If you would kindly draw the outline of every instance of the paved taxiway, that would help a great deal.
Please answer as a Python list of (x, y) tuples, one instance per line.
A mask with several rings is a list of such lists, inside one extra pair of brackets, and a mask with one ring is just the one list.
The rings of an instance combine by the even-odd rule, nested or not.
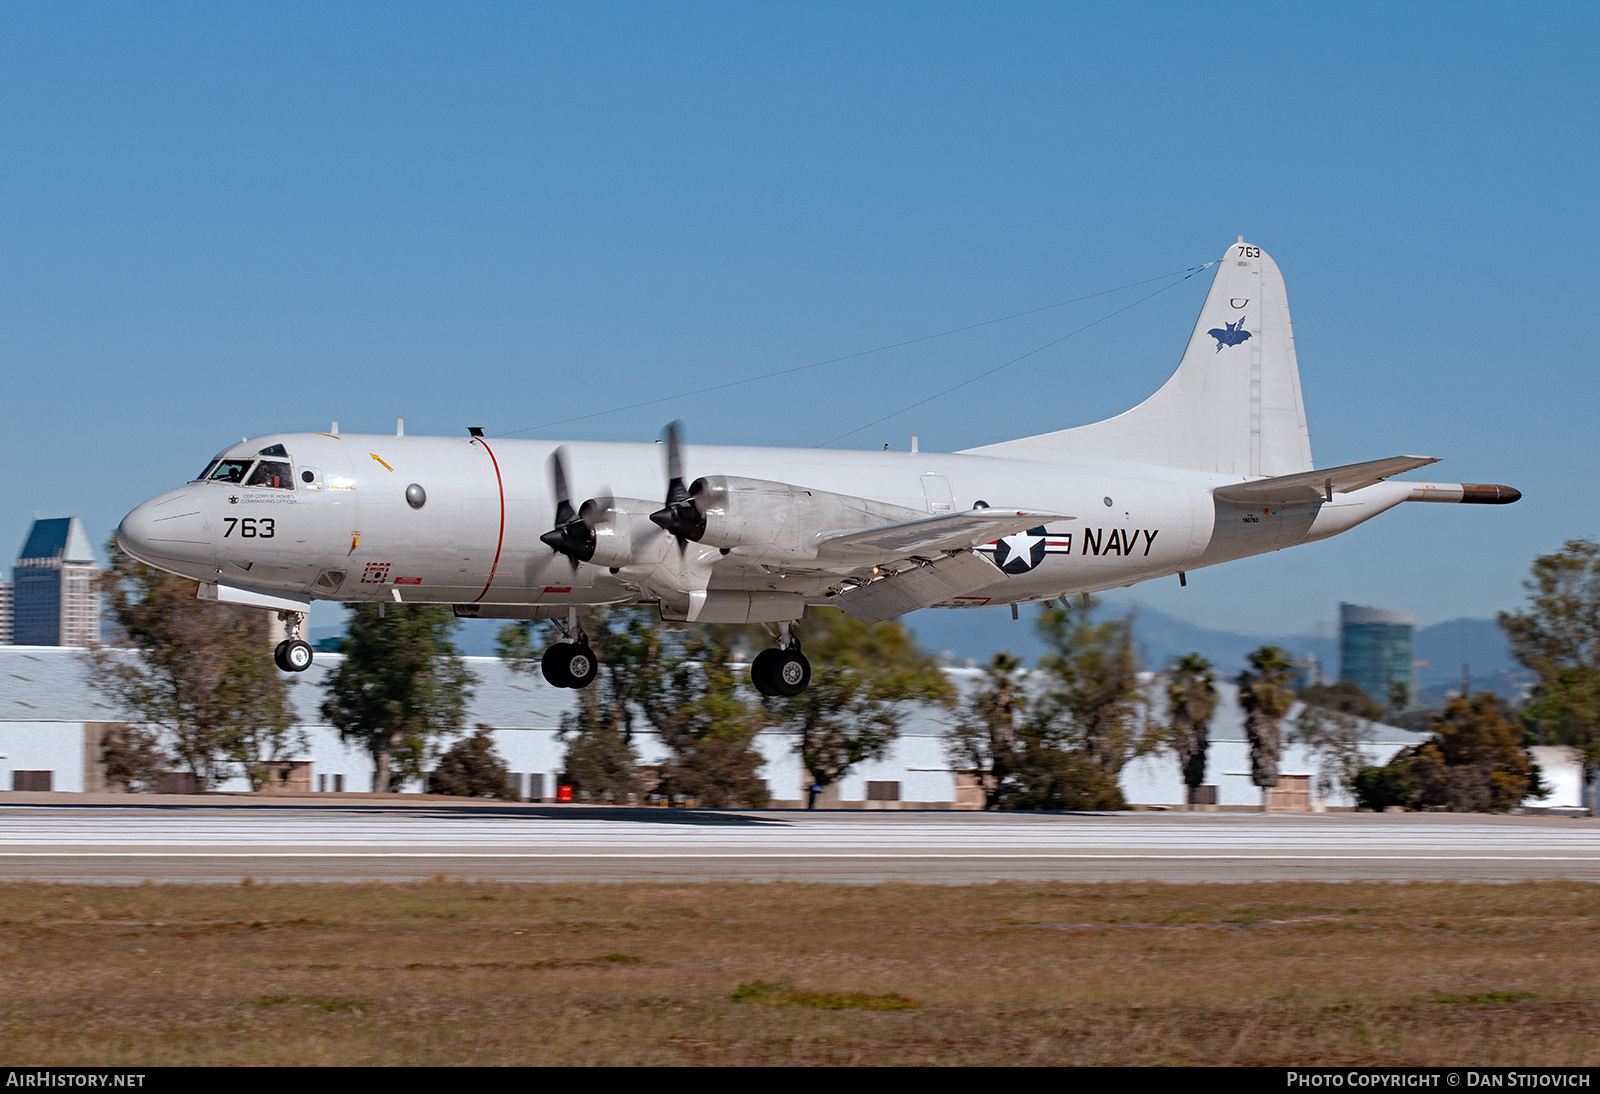
[(1491, 880), (1558, 878), (1600, 881), (1600, 821), (1545, 817), (1337, 814), (1301, 815), (1139, 813), (1102, 815), (974, 814), (919, 812), (707, 812), (514, 806), (203, 804), (185, 803), (126, 805), (0, 805), (0, 879), (103, 882), (280, 880), (319, 881), (402, 880), (438, 876), (519, 881), (777, 879), (858, 882), (899, 881), (958, 883), (1004, 879), (1217, 881), (1378, 879)]

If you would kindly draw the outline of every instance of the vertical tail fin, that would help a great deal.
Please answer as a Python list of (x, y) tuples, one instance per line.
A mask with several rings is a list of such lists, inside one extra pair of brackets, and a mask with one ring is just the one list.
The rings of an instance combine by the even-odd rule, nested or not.
[(1245, 476), (1276, 476), (1313, 469), (1285, 287), (1277, 265), (1265, 252), (1241, 239), (1219, 261), (1215, 278), (1178, 369), (1154, 395), (1132, 410), (1098, 423), (968, 450), (975, 453), (1042, 459), (1105, 458)]

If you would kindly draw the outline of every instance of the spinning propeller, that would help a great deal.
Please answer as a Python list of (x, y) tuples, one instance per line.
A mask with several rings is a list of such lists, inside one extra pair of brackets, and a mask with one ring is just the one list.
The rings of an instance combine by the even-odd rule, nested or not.
[(551, 454), (548, 465), (551, 477), (553, 494), (556, 500), (555, 527), (540, 536), (541, 541), (557, 552), (566, 555), (575, 567), (581, 562), (590, 560), (594, 555), (596, 544), (595, 528), (611, 507), (610, 498), (586, 500), (576, 512), (571, 504), (565, 466), (565, 448), (559, 448)]
[(650, 520), (677, 538), (681, 550), (687, 541), (698, 541), (706, 532), (706, 518), (696, 506), (690, 489), (684, 486), (679, 431), (680, 423), (675, 421), (666, 426), (663, 437), (666, 449), (666, 464), (668, 487), (665, 507), (649, 515)]

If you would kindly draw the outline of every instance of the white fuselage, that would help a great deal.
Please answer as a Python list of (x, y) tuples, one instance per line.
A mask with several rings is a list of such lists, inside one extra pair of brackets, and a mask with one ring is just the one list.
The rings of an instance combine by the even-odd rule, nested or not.
[[(293, 479), (275, 486), (200, 480), (151, 500), (129, 514), (118, 533), (125, 551), (153, 565), (203, 581), (305, 599), (556, 606), (659, 600), (651, 566), (575, 564), (539, 541), (556, 519), (547, 463), (557, 442), (387, 435), (275, 434), (244, 441), (218, 455), (247, 461), (280, 444)], [(686, 475), (742, 476), (866, 499), (928, 514), (988, 507), (1070, 515), (1074, 519), (1047, 525), (1042, 560), (950, 602), (948, 606), (1020, 603), (1113, 588), (1327, 537), (1352, 527), (1407, 499), (1413, 483), (1384, 482), (1319, 503), (1247, 509), (1213, 497), (1212, 489), (1245, 481), (1241, 477), (1100, 459), (1031, 460), (988, 455), (696, 446), (685, 449)], [(574, 503), (605, 493), (660, 504), (666, 487), (660, 444), (564, 442)], [(715, 563), (709, 588), (787, 592), (821, 604), (841, 575), (822, 566), (765, 566), (736, 546)], [(420, 507), (406, 500), (412, 484), (426, 493)]]

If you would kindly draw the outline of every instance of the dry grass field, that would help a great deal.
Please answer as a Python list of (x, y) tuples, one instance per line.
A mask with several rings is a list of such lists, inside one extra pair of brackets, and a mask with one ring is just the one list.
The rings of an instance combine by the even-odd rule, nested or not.
[(135, 887), (0, 884), (0, 1039), (6, 1064), (1404, 1064), (1600, 1064), (1600, 889), (1579, 884), (1393, 884), (853, 886), (766, 884), (497, 885), (441, 881), (412, 885), (147, 885)]

